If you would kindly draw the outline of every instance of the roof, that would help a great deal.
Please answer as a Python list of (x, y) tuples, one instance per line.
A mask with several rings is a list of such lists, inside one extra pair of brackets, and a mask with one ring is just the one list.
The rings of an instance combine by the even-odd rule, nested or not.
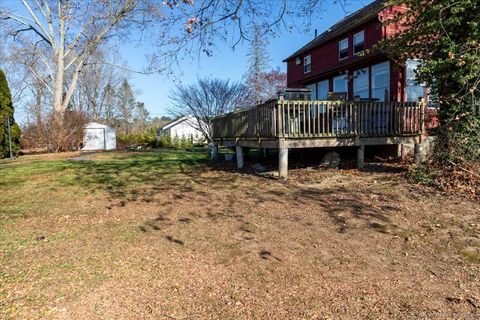
[(162, 126), (157, 129), (160, 130), (167, 130), (177, 125), (186, 121), (189, 121), (191, 124), (191, 121), (196, 121), (196, 120), (193, 116), (189, 115), (187, 116), (183, 116), (179, 118), (172, 120), (168, 122)]
[(380, 11), (385, 8), (386, 4), (385, 5), (386, 0), (375, 0), (375, 1), (359, 10), (347, 16), (332, 26), (326, 31), (321, 34), (291, 55), (282, 62), (286, 62), (298, 56), (323, 44), (330, 40), (347, 32), (361, 25), (377, 16)]
[(113, 128), (103, 124), (95, 122), (90, 122), (86, 124), (85, 125), (85, 129), (94, 128), (110, 128), (114, 129)]
[(183, 116), (176, 119), (174, 119), (168, 122), (162, 126), (157, 129), (161, 130), (166, 130), (186, 120), (187, 120), (188, 117), (187, 116)]

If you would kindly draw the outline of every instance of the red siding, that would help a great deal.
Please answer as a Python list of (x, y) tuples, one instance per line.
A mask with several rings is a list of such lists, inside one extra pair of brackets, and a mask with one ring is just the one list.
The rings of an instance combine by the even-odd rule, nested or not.
[(303, 72), (303, 60), (300, 64), (296, 65), (296, 59), (292, 59), (287, 62), (287, 87), (292, 88), (304, 87), (298, 83), (298, 79), (302, 78), (304, 73)]
[[(308, 52), (304, 53), (301, 57), (301, 62), (298, 66), (296, 63), (296, 58), (292, 59), (287, 62), (287, 87), (303, 87), (298, 83), (303, 79), (321, 72), (326, 68), (332, 67), (339, 63), (338, 41), (348, 37), (349, 41), (349, 57), (340, 61), (343, 62), (353, 59), (353, 35), (358, 32), (364, 30), (365, 34), (365, 48), (370, 48), (380, 40), (381, 40), (383, 32), (381, 24), (378, 19), (373, 19), (368, 22), (363, 27), (355, 29), (332, 40)], [(312, 64), (312, 68), (311, 72), (305, 74), (303, 71), (303, 57), (308, 55), (311, 55)]]
[(390, 97), (391, 101), (404, 102), (405, 90), (404, 86), (405, 80), (405, 68), (396, 64), (391, 61), (390, 64)]
[[(287, 62), (287, 86), (292, 88), (297, 87), (303, 87), (307, 84), (329, 79), (329, 90), (333, 92), (332, 78), (347, 71), (351, 74), (354, 70), (366, 67), (369, 67), (369, 74), (371, 75), (371, 65), (382, 62), (388, 59), (385, 55), (369, 58), (368, 62), (354, 61), (348, 62), (354, 58), (353, 51), (353, 35), (359, 31), (364, 30), (365, 40), (365, 48), (370, 48), (384, 38), (389, 37), (401, 31), (401, 29), (398, 25), (392, 24), (385, 26), (382, 24), (399, 12), (404, 12), (408, 10), (406, 6), (402, 5), (385, 9), (380, 12), (378, 16), (368, 21), (361, 27), (352, 30), (331, 40), (316, 48), (302, 54), (300, 64), (296, 64), (295, 57)], [(405, 100), (405, 68), (390, 60), (390, 100), (404, 102)], [(349, 56), (345, 59), (339, 60), (338, 42), (348, 37), (349, 41)], [(308, 55), (311, 55), (311, 72), (303, 73), (303, 58)], [(353, 81), (349, 81), (348, 85), (349, 93), (348, 99), (353, 99)], [(340, 65), (349, 64), (349, 67)], [(340, 67), (335, 68), (336, 64)]]
[[(382, 10), (379, 14), (379, 21), (384, 22), (385, 22), (393, 18), (396, 14), (400, 12), (401, 13), (405, 12), (409, 9), (406, 5), (398, 5)], [(389, 24), (387, 23), (383, 28), (383, 36), (386, 37), (390, 37), (396, 34), (402, 30), (401, 24)]]

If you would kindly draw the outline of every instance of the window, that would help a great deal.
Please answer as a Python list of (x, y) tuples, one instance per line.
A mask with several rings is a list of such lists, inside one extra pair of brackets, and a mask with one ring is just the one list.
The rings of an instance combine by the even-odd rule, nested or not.
[(304, 73), (307, 73), (311, 71), (311, 56), (309, 55), (304, 57)]
[(300, 65), (301, 63), (301, 59), (302, 58), (298, 57), (296, 59), (296, 65)]
[(375, 98), (381, 101), (385, 101), (386, 97), (388, 101), (389, 95), (390, 78), (389, 71), (389, 61), (374, 65), (372, 67), (371, 83), (372, 85), (371, 94), (372, 98)]
[(317, 99), (320, 100), (327, 100), (328, 96), (329, 88), (329, 81), (327, 80), (323, 80), (325, 81), (318, 82), (317, 87)]
[(354, 74), (353, 81), (353, 97), (368, 98), (369, 98), (369, 72), (368, 68), (365, 68), (354, 71), (353, 76)]
[(336, 92), (343, 92), (347, 93), (348, 91), (348, 86), (347, 79), (346, 75), (339, 75), (341, 76), (334, 77), (333, 80), (333, 91)]
[(356, 54), (357, 54), (364, 50), (364, 31), (362, 31), (355, 34), (354, 33), (353, 40), (353, 53)]
[(346, 38), (344, 39), (339, 41), (339, 60), (341, 60), (348, 57), (348, 38)]
[(421, 61), (417, 60), (407, 60), (406, 65), (406, 96), (407, 102), (416, 102), (420, 100), (425, 97), (425, 85), (421, 84), (416, 81), (415, 71), (418, 67)]
[(316, 88), (316, 83), (308, 85), (307, 84), (306, 88), (311, 90), (311, 96), (310, 100), (316, 100), (317, 95)]

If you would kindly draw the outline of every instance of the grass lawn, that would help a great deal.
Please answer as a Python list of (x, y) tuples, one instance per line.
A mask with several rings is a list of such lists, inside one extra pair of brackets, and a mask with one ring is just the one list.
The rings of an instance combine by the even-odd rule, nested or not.
[(25, 157), (15, 161), (0, 160), (0, 319), (354, 319), (475, 318), (480, 315), (480, 204), (461, 199), (408, 183), (401, 174), (374, 170), (359, 171), (353, 170), (294, 169), (288, 182), (272, 180), (229, 169), (233, 164), (211, 165), (205, 153), (168, 150), (148, 152), (110, 152), (88, 155), (86, 161), (69, 161), (70, 155)]

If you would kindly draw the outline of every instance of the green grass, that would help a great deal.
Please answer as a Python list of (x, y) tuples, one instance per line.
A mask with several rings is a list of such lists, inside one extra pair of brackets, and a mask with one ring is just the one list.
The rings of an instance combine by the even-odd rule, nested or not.
[[(207, 167), (208, 155), (204, 149), (194, 152), (170, 149), (162, 149), (149, 152), (108, 152), (91, 155), (92, 161), (52, 160), (41, 156), (20, 158), (13, 161), (0, 161), (0, 300), (7, 299), (9, 291), (14, 287), (30, 288), (24, 302), (41, 313), (50, 311), (45, 309), (51, 296), (44, 290), (55, 290), (55, 298), (68, 297), (73, 300), (82, 290), (78, 283), (94, 286), (111, 278), (115, 271), (126, 263), (123, 248), (134, 245), (145, 234), (139, 229), (140, 222), (110, 217), (106, 212), (110, 206), (118, 206), (114, 210), (131, 201), (142, 200), (138, 203), (143, 205), (158, 192), (167, 192), (173, 186), (188, 185), (188, 180), (198, 179), (198, 172)], [(21, 307), (9, 301), (0, 308), (0, 318), (15, 318)], [(131, 206), (129, 210), (135, 210), (138, 206)], [(36, 283), (33, 289), (28, 284)]]
[(121, 197), (135, 195), (135, 187), (155, 184), (159, 180), (168, 180), (173, 176), (180, 173), (187, 175), (192, 174), (203, 168), (208, 157), (206, 152), (191, 152), (169, 149), (152, 152), (125, 153), (115, 152), (100, 154), (99, 159), (92, 161), (50, 160), (37, 160), (30, 162), (21, 162), (17, 164), (9, 162), (0, 162), (0, 205), (2, 209), (0, 224), (12, 219), (24, 217), (34, 209), (41, 212), (56, 204), (64, 197), (80, 196), (92, 193), (104, 192), (117, 197)]

